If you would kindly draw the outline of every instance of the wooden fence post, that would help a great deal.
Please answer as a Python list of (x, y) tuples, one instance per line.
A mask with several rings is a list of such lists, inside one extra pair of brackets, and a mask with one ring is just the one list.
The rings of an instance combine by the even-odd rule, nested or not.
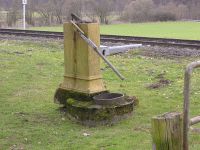
[(182, 130), (183, 123), (182, 114), (177, 112), (171, 112), (155, 117), (152, 118), (152, 130), (153, 146), (153, 150), (182, 150), (183, 128)]

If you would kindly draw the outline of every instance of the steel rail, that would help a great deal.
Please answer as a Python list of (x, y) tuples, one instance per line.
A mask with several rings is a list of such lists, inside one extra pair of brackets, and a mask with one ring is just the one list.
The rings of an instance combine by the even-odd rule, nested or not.
[[(110, 35), (101, 35), (101, 42), (110, 42), (115, 43), (117, 42), (129, 44), (131, 43), (135, 44), (134, 43), (146, 45), (157, 46), (155, 45), (162, 46), (170, 46), (177, 47), (194, 48), (199, 49), (200, 47), (200, 41), (198, 40), (191, 40), (173, 39), (161, 38), (143, 37), (128, 36)], [(7, 35), (26, 36), (35, 37), (50, 38), (54, 38), (63, 39), (64, 37), (63, 32), (58, 32), (42, 31), (28, 30), (10, 29), (0, 29), (0, 35), (2, 34)]]

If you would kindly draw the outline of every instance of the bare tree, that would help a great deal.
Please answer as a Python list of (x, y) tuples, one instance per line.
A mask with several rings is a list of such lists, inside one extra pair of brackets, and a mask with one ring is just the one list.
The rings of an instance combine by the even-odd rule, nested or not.
[(113, 5), (110, 7), (113, 7), (114, 11), (118, 13), (117, 14), (121, 16), (122, 15), (125, 8), (128, 3), (129, 5), (132, 0), (113, 0)]
[(18, 19), (19, 15), (19, 10), (21, 6), (21, 3), (18, 1), (12, 1), (11, 6), (8, 11), (7, 14), (7, 25), (10, 26), (11, 26), (15, 25)]
[(108, 17), (112, 11), (113, 10), (112, 6), (113, 2), (112, 0), (107, 1), (109, 0), (97, 0), (93, 2), (94, 11), (96, 15), (100, 18), (100, 22), (103, 23), (107, 24), (108, 22)]
[(31, 25), (34, 26), (35, 24), (34, 13), (35, 15), (37, 5), (38, 3), (37, 4), (35, 0), (29, 0), (28, 2), (26, 14), (26, 22)]
[(192, 2), (188, 3), (189, 13), (190, 19), (200, 19), (200, 11), (199, 13), (200, 7), (200, 1), (195, 0), (191, 0), (191, 1)]
[(56, 22), (60, 24), (63, 23), (64, 8), (66, 3), (66, 0), (50, 0), (51, 5), (53, 9), (52, 10), (53, 12), (52, 13), (55, 17), (56, 18)]
[(68, 13), (74, 13), (80, 16), (82, 16), (83, 11), (83, 7), (84, 1), (82, 0), (74, 0), (72, 1), (71, 1), (69, 5), (70, 5), (70, 7), (68, 11), (70, 12)]
[(48, 0), (48, 2), (40, 4), (37, 8), (37, 10), (42, 17), (45, 22), (45, 24), (49, 25), (50, 24), (54, 23), (54, 22), (58, 24), (62, 24), (63, 22), (63, 20), (68, 20), (70, 15), (72, 12), (77, 14), (80, 15), (82, 14), (82, 7), (83, 1), (81, 0)]
[(4, 7), (3, 4), (4, 3), (0, 0), (0, 11), (2, 11)]
[(182, 4), (180, 4), (179, 6), (178, 4), (176, 11), (175, 9), (178, 20), (179, 19), (184, 19), (189, 17), (188, 13), (189, 15), (189, 9), (186, 5)]
[(137, 1), (133, 1), (129, 4), (127, 6), (125, 9), (124, 16), (126, 18), (130, 21), (140, 22), (147, 21), (151, 20), (151, 19), (155, 5), (154, 7), (154, 4), (152, 0), (135, 0)]
[[(145, 21), (164, 21), (170, 19), (172, 20), (176, 18), (181, 19), (200, 19), (200, 11), (199, 13), (200, 5), (200, 0), (28, 0), (26, 20), (28, 24), (33, 25), (50, 25), (55, 23), (60, 25), (63, 21), (70, 20), (70, 13), (75, 13), (85, 19), (90, 18), (94, 20), (100, 19), (98, 20), (102, 23), (108, 23), (111, 19), (115, 18), (117, 21), (122, 18), (126, 18), (125, 22), (126, 21), (134, 21), (138, 22)], [(16, 24), (21, 18), (21, 0), (0, 0), (0, 8), (6, 12), (8, 12), (7, 19), (7, 23), (11, 26)], [(123, 19), (119, 21), (124, 21)]]
[(37, 11), (42, 17), (42, 19), (46, 25), (48, 25), (52, 24), (53, 16), (53, 7), (51, 1), (46, 2), (48, 3), (40, 3), (37, 7)]

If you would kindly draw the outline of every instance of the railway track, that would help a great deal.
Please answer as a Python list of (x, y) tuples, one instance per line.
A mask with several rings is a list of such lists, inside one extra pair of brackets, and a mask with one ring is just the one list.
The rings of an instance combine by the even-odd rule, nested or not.
[(198, 40), (190, 40), (174, 39), (158, 38), (142, 37), (128, 36), (124, 36), (106, 35), (101, 35), (101, 41), (104, 42), (114, 42), (129, 43), (140, 43), (144, 45), (159, 46), (169, 46), (176, 47), (193, 48), (200, 49), (200, 41)]
[[(198, 40), (189, 40), (175, 39), (157, 38), (143, 37), (127, 36), (109, 35), (101, 35), (101, 42), (121, 43), (130, 44), (136, 43), (139, 44), (155, 46), (157, 45), (160, 46), (169, 46), (176, 47), (193, 48), (200, 49), (200, 41)], [(63, 39), (64, 37), (62, 32), (55, 32), (43, 31), (27, 30), (9, 29), (0, 29), (0, 35), (7, 35), (24, 36), (37, 37), (46, 38)]]
[(43, 31), (27, 30), (11, 29), (0, 29), (0, 35), (8, 35), (21, 36), (36, 37), (48, 38), (52, 38), (63, 39), (63, 33), (61, 32), (55, 32)]

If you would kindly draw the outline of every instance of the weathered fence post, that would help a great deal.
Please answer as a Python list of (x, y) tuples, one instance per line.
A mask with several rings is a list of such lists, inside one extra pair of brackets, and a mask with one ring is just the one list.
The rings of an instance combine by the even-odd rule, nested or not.
[(182, 114), (177, 112), (171, 112), (155, 117), (152, 118), (152, 130), (153, 146), (153, 150), (182, 150), (182, 143), (183, 132), (182, 128), (183, 124), (182, 118)]

